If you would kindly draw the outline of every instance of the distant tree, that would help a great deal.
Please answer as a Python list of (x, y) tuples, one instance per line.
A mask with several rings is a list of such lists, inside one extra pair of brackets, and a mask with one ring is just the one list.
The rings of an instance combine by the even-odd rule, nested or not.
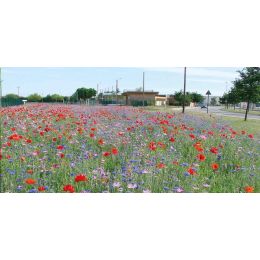
[(80, 88), (78, 89), (77, 89), (75, 93), (70, 97), (70, 101), (75, 102), (84, 100), (82, 101), (85, 101), (97, 95), (95, 94), (97, 93), (95, 89), (91, 88)]
[(45, 97), (44, 96), (42, 100), (44, 101), (42, 102), (52, 102), (52, 98), (50, 94), (49, 94)]
[(229, 92), (227, 95), (227, 100), (228, 104), (232, 104), (234, 107), (235, 110), (235, 105), (241, 101), (242, 100), (239, 94), (239, 93), (235, 87), (233, 87)]
[(219, 103), (225, 105), (227, 109), (228, 107), (228, 94), (226, 93), (225, 92), (221, 98), (220, 96)]
[(249, 106), (250, 102), (258, 102), (260, 99), (260, 67), (246, 67), (242, 69), (244, 70), (238, 71), (241, 77), (234, 81), (234, 87), (237, 92), (237, 94), (240, 98), (242, 102), (243, 101), (247, 102), (247, 106), (245, 114), (245, 122), (247, 119), (247, 115), (249, 110)]
[(6, 100), (7, 99), (11, 99), (14, 100), (19, 99), (19, 96), (15, 94), (10, 93), (10, 94), (5, 95)]
[(190, 98), (193, 103), (199, 103), (203, 102), (204, 98), (202, 95), (195, 92), (191, 92), (193, 93), (190, 93)]
[(52, 102), (62, 102), (64, 98), (64, 97), (58, 94), (55, 94), (51, 95), (51, 98)]
[(135, 91), (140, 92), (143, 90), (143, 87), (139, 87), (135, 89)]
[(78, 100), (82, 100), (86, 101), (86, 100), (91, 98), (96, 95), (96, 90), (92, 88), (80, 88), (78, 89), (77, 89), (75, 93), (72, 95), (72, 99), (75, 100), (75, 99)]
[(214, 97), (212, 97), (210, 101), (210, 105), (212, 106), (216, 106), (217, 102), (216, 98)]
[[(179, 106), (183, 104), (184, 96), (183, 92), (181, 91), (177, 92), (175, 92), (174, 95), (174, 104)], [(186, 106), (190, 104), (191, 100), (191, 96), (189, 92), (186, 92), (185, 99), (185, 104)]]
[(27, 97), (27, 98), (29, 102), (39, 102), (43, 99), (42, 98), (39, 94), (35, 93), (30, 95)]
[(68, 102), (70, 99), (70, 97), (68, 96), (64, 96), (64, 102)]

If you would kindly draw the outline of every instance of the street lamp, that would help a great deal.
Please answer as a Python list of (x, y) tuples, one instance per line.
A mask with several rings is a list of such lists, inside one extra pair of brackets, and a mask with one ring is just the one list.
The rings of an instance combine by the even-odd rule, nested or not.
[(142, 92), (143, 102), (143, 108), (144, 106), (144, 94), (145, 80), (145, 72), (143, 72), (143, 88)]
[(118, 102), (118, 98), (117, 93), (119, 93), (118, 82), (118, 81), (122, 79), (123, 78), (120, 78), (116, 80), (116, 106)]
[(207, 97), (208, 95), (207, 100), (207, 113), (208, 113), (209, 99), (209, 97), (211, 94), (209, 90), (206, 92)]
[(99, 96), (99, 84), (101, 84), (101, 82), (100, 82), (98, 83), (97, 84), (96, 97), (96, 101), (98, 104)]
[(186, 66), (184, 69), (184, 85), (183, 100), (183, 104), (182, 113), (186, 112), (185, 111), (185, 103), (186, 89)]

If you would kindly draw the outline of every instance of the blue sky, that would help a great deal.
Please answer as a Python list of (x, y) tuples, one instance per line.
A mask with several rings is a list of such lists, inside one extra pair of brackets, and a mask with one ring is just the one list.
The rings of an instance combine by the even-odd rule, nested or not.
[[(145, 90), (151, 90), (158, 91), (162, 94), (171, 94), (183, 88), (183, 68), (131, 68), (123, 67), (119, 68), (111, 67), (104, 68), (100, 67), (93, 68), (89, 67), (37, 67), (33, 68), (21, 67), (17, 68), (14, 67), (10, 68), (2, 68), (2, 79), (3, 95), (10, 93), (18, 93), (17, 87), (20, 86), (20, 96), (26, 96), (32, 93), (37, 93), (44, 95), (57, 93), (65, 96), (73, 94), (78, 87), (96, 88), (99, 82), (99, 90), (112, 90), (112, 85), (115, 91), (116, 80), (119, 79), (119, 87), (120, 91), (127, 90), (134, 90), (142, 85), (142, 73), (145, 72)], [(211, 67), (199, 68), (193, 68), (187, 67), (187, 91), (195, 91), (204, 95), (208, 89), (216, 96), (221, 95), (226, 91), (226, 84), (229, 89), (232, 85), (232, 82), (238, 75), (237, 70), (242, 69), (238, 67), (234, 68)]]

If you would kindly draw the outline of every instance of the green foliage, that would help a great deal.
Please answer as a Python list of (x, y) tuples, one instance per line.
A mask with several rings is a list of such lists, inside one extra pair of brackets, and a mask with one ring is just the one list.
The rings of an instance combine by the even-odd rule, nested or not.
[(239, 94), (239, 93), (235, 87), (233, 87), (229, 93), (227, 95), (227, 100), (228, 104), (232, 104), (234, 105), (240, 102), (241, 100), (242, 102), (242, 98)]
[(19, 96), (15, 94), (11, 93), (6, 95), (5, 94), (5, 98), (10, 100), (14, 100), (19, 99)]
[(43, 98), (43, 102), (63, 102), (64, 97), (58, 94), (49, 95), (51, 94), (47, 95), (47, 96)]
[(222, 104), (226, 104), (228, 100), (228, 94), (226, 93), (224, 93), (222, 97), (219, 99), (219, 103)]
[(51, 95), (51, 97), (52, 101), (57, 102), (62, 102), (64, 98), (64, 97), (58, 94), (55, 94)]
[(241, 101), (250, 102), (256, 102), (260, 101), (260, 67), (245, 67), (242, 71), (238, 71), (240, 75), (240, 78), (235, 80), (234, 83), (234, 87), (237, 94), (240, 97)]
[(91, 98), (96, 95), (96, 90), (92, 88), (79, 88), (79, 90), (78, 88), (74, 94), (73, 93), (72, 99), (75, 100), (84, 100), (84, 101)]
[(216, 106), (217, 102), (216, 98), (214, 96), (212, 99), (211, 97), (210, 104), (212, 106)]
[[(174, 105), (179, 105), (179, 106), (183, 104), (184, 99), (184, 95), (182, 91), (178, 91), (180, 92), (175, 92), (174, 95)], [(186, 106), (190, 104), (191, 100), (192, 102), (191, 96), (189, 92), (186, 92), (185, 99), (185, 104)]]
[(245, 115), (245, 121), (247, 120), (247, 116), (250, 102), (255, 102), (255, 103), (260, 101), (260, 67), (246, 67), (242, 69), (244, 70), (238, 71), (241, 77), (234, 81), (234, 91), (238, 97), (240, 101), (243, 101), (247, 102), (247, 107)]
[(195, 103), (199, 103), (203, 102), (204, 98), (201, 94), (198, 94), (197, 92), (193, 92), (189, 94), (192, 102)]
[(42, 101), (42, 98), (39, 94), (35, 93), (30, 95), (27, 97), (27, 98), (29, 102), (38, 102)]

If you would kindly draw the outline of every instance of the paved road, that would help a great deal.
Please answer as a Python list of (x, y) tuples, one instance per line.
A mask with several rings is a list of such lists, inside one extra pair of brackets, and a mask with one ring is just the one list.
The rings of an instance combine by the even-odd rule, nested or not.
[[(240, 118), (244, 118), (245, 115), (241, 113), (234, 113), (221, 110), (224, 107), (218, 106), (211, 107), (210, 105), (209, 109), (209, 113), (214, 114), (221, 116), (227, 116)], [(260, 115), (254, 115), (248, 114), (248, 119), (255, 119), (260, 120)], [(202, 109), (199, 107), (197, 107), (193, 109), (202, 112), (207, 113), (207, 109)]]

